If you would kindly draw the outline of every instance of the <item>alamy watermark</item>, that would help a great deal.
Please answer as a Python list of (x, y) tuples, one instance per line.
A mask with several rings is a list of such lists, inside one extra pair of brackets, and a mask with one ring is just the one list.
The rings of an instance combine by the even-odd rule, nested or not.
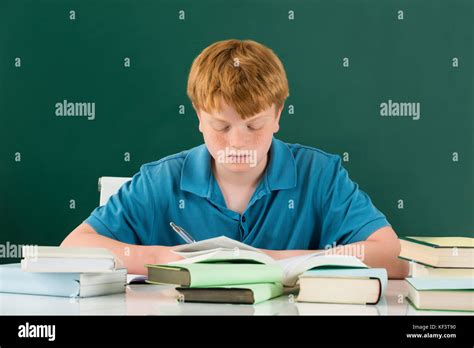
[(342, 255), (353, 256), (363, 261), (365, 257), (365, 245), (363, 244), (357, 244), (339, 245), (338, 247), (334, 241), (332, 244), (329, 244), (324, 247), (325, 250), (325, 254), (330, 255)]
[(56, 334), (55, 326), (54, 324), (46, 325), (48, 324), (41, 325), (35, 324), (31, 324), (27, 321), (24, 325), (19, 325), (18, 330), (18, 338), (46, 338), (50, 341), (55, 341)]
[(385, 116), (394, 117), (410, 117), (414, 120), (419, 120), (421, 116), (420, 106), (420, 102), (394, 102), (390, 99), (386, 102), (382, 102), (380, 105), (380, 116), (385, 117)]
[(95, 102), (68, 102), (66, 99), (61, 102), (57, 102), (55, 105), (55, 116), (78, 116), (87, 117), (88, 120), (95, 120)]
[(257, 164), (257, 150), (237, 150), (226, 147), (224, 148), (226, 149), (217, 151), (217, 162), (223, 164), (221, 163), (242, 164), (249, 164), (250, 167), (255, 167)]
[(0, 244), (0, 258), (25, 258), (27, 257), (33, 260), (37, 259), (38, 255), (38, 245), (33, 245), (13, 244), (8, 241), (4, 244)]

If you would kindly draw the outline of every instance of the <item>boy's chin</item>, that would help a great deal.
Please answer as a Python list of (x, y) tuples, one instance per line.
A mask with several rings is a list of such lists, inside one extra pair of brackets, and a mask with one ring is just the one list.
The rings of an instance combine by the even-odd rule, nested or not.
[(225, 170), (236, 173), (241, 172), (248, 172), (254, 169), (255, 167), (254, 165), (246, 163), (227, 163), (222, 165), (227, 169)]

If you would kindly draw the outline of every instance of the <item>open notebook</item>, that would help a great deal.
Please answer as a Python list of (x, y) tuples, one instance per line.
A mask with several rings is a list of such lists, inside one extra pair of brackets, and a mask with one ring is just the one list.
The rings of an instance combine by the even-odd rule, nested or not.
[(232, 262), (233, 263), (243, 262), (248, 263), (256, 263), (277, 265), (282, 268), (283, 274), (282, 283), (286, 286), (294, 286), (299, 275), (308, 270), (318, 267), (339, 267), (368, 268), (365, 264), (355, 257), (342, 255), (325, 255), (325, 251), (279, 260), (275, 260), (258, 249), (224, 236), (218, 237), (176, 247), (173, 251), (185, 259), (169, 263), (169, 265), (177, 266), (198, 263)]

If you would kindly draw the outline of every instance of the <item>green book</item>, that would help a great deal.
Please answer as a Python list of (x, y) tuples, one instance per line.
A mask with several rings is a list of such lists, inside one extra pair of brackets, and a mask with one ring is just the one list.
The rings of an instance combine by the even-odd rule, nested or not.
[(176, 289), (182, 297), (179, 298), (186, 302), (197, 302), (220, 303), (243, 304), (255, 304), (280, 296), (284, 293), (282, 284), (278, 282), (274, 283), (266, 283), (254, 284), (236, 285), (218, 286), (194, 288), (177, 287)]
[(405, 278), (409, 285), (409, 289), (407, 297), (416, 309), (429, 310), (464, 311), (474, 311), (474, 280), (461, 278), (445, 278), (441, 279), (425, 278)]
[(199, 287), (229, 285), (242, 284), (267, 283), (281, 282), (283, 275), (283, 269), (277, 265), (233, 263), (197, 263), (193, 264), (171, 265), (159, 265), (146, 264), (148, 271), (148, 277), (147, 282), (154, 284), (171, 284), (178, 285), (182, 287)]

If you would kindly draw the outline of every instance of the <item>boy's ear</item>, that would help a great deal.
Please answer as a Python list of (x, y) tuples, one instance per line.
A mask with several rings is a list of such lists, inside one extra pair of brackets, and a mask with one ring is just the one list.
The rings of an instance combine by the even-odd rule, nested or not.
[(284, 107), (284, 103), (281, 108), (278, 110), (277, 110), (276, 114), (274, 130), (274, 133), (277, 133), (279, 130), (279, 123), (281, 114)]
[(193, 107), (195, 110), (198, 118), (199, 126), (199, 130), (202, 134), (202, 121), (201, 117), (200, 112), (195, 106), (194, 103), (192, 103)]

